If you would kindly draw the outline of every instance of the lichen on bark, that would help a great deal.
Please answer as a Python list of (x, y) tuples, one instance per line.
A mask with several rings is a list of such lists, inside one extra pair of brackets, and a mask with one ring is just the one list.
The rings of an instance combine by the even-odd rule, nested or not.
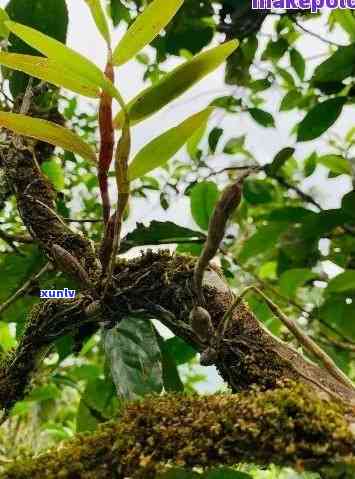
[(227, 394), (217, 394), (209, 396), (181, 395), (152, 396), (129, 404), (118, 421), (104, 424), (94, 434), (78, 436), (63, 447), (33, 459), (15, 463), (1, 474), (1, 479), (85, 479), (122, 479), (128, 477), (134, 479), (152, 479), (169, 468), (176, 466), (201, 470), (218, 465), (232, 465), (242, 462), (254, 463), (263, 465), (272, 463), (284, 466), (288, 465), (302, 470), (325, 471), (326, 477), (336, 477), (337, 471), (341, 470), (344, 478), (351, 478), (355, 471), (355, 448), (354, 433), (349, 425), (348, 411), (337, 403), (316, 399), (310, 389), (305, 385), (289, 382), (276, 389), (267, 392), (256, 389), (235, 395)]

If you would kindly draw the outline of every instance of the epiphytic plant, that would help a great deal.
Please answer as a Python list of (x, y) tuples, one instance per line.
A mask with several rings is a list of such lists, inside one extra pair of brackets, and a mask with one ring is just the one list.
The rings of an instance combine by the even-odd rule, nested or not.
[[(141, 150), (130, 163), (131, 135), (130, 126), (142, 121), (158, 111), (224, 62), (227, 57), (237, 48), (238, 42), (233, 40), (197, 55), (176, 68), (155, 84), (145, 89), (129, 102), (125, 102), (115, 84), (115, 68), (121, 66), (130, 60), (144, 47), (151, 42), (168, 23), (183, 4), (183, 0), (154, 0), (134, 22), (114, 49), (112, 49), (110, 31), (100, 0), (85, 0), (90, 9), (98, 30), (107, 44), (107, 61), (105, 71), (101, 71), (93, 62), (54, 39), (30, 27), (11, 21), (4, 16), (2, 26), (45, 56), (37, 56), (0, 52), (0, 64), (25, 73), (57, 86), (65, 88), (81, 95), (99, 100), (99, 114), (100, 145), (98, 153), (77, 135), (68, 129), (45, 120), (33, 118), (21, 113), (0, 112), (0, 125), (13, 131), (17, 134), (35, 138), (76, 153), (89, 160), (96, 163), (98, 180), (101, 194), (105, 230), (101, 258), (107, 279), (111, 276), (114, 258), (118, 250), (124, 212), (128, 203), (130, 182), (165, 164), (208, 119), (213, 109), (208, 108), (190, 117), (180, 124), (154, 139)], [(115, 157), (115, 172), (118, 195), (116, 212), (111, 214), (108, 179), (108, 172)], [(112, 105), (114, 100), (118, 102), (121, 109), (117, 117), (113, 118)], [(121, 135), (115, 150), (115, 129), (121, 129)]]

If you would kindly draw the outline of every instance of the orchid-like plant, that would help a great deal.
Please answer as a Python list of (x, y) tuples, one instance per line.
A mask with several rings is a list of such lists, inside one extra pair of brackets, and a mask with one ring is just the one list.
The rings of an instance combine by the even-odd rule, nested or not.
[[(219, 66), (238, 47), (238, 42), (233, 40), (201, 53), (176, 68), (156, 83), (142, 91), (126, 104), (115, 84), (115, 70), (133, 58), (163, 30), (182, 5), (184, 0), (155, 0), (141, 13), (123, 36), (116, 47), (112, 48), (110, 29), (100, 0), (85, 0), (90, 10), (98, 30), (107, 44), (107, 61), (105, 70), (101, 71), (92, 61), (54, 39), (30, 27), (14, 22), (7, 18), (4, 10), (1, 19), (3, 29), (7, 29), (44, 56), (37, 56), (0, 52), (0, 64), (27, 74), (86, 97), (99, 99), (99, 113), (100, 146), (98, 152), (76, 134), (68, 129), (51, 122), (17, 113), (0, 112), (0, 126), (13, 130), (16, 134), (31, 137), (71, 151), (96, 164), (103, 209), (103, 218), (106, 226), (105, 230), (103, 264), (109, 278), (112, 271), (113, 261), (118, 250), (124, 212), (128, 203), (130, 182), (167, 163), (198, 129), (206, 123), (213, 109), (208, 108), (190, 117), (175, 127), (170, 129), (151, 141), (129, 162), (131, 146), (130, 126), (143, 121), (161, 109)], [(112, 216), (109, 196), (108, 173), (114, 158), (118, 196), (116, 212)], [(113, 101), (117, 101), (120, 107), (118, 115), (113, 117)], [(115, 129), (122, 131), (115, 147)]]

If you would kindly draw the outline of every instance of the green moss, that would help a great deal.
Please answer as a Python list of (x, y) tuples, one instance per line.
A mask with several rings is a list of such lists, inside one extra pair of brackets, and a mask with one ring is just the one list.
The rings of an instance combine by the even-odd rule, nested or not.
[(4, 479), (30, 479), (73, 478), (98, 479), (119, 478), (150, 479), (171, 464), (188, 468), (235, 464), (239, 462), (251, 462), (261, 464), (289, 465), (312, 470), (327, 466), (334, 472), (336, 466), (355, 463), (355, 449), (354, 438), (348, 427), (344, 409), (337, 404), (318, 400), (304, 385), (290, 384), (282, 388), (265, 392), (255, 390), (237, 395), (216, 395), (200, 397), (196, 396), (168, 395), (161, 397), (149, 397), (128, 406), (120, 422), (105, 424), (92, 436), (79, 436), (62, 449), (48, 453), (30, 461), (15, 464), (0, 476)]

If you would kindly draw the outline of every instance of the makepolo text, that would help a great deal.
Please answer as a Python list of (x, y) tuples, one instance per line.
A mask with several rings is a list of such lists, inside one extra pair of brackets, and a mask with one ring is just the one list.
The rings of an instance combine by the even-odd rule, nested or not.
[(298, 9), (309, 10), (313, 13), (317, 13), (320, 9), (325, 8), (334, 9), (338, 8), (343, 9), (355, 9), (355, 0), (252, 0), (252, 9), (262, 10), (267, 9)]

